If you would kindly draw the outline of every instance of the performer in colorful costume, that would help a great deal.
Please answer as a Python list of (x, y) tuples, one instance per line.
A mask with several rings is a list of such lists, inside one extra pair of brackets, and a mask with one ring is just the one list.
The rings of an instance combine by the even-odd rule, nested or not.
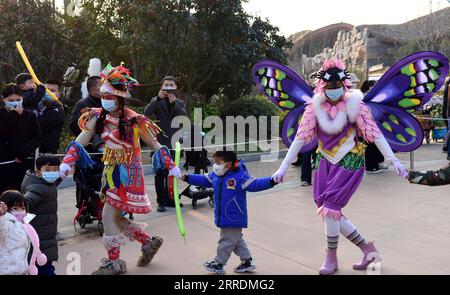
[(108, 255), (98, 270), (93, 273), (98, 275), (121, 274), (127, 271), (125, 261), (119, 259), (120, 255), (120, 247), (127, 239), (136, 240), (142, 244), (142, 255), (138, 261), (138, 266), (144, 266), (149, 264), (164, 241), (160, 236), (151, 236), (143, 230), (147, 224), (139, 224), (123, 217), (123, 212), (138, 214), (148, 214), (152, 209), (145, 189), (143, 168), (141, 160), (141, 140), (155, 150), (156, 161), (167, 168), (172, 176), (181, 177), (180, 170), (171, 159), (168, 149), (160, 145), (156, 139), (159, 129), (156, 125), (145, 117), (125, 107), (125, 98), (131, 97), (129, 91), (131, 87), (135, 86), (139, 83), (130, 76), (130, 72), (123, 66), (113, 67), (110, 65), (101, 72), (102, 82), (100, 91), (102, 95), (102, 108), (93, 108), (84, 113), (79, 120), (79, 126), (83, 131), (74, 142), (70, 144), (60, 169), (65, 176), (70, 171), (77, 161), (90, 162), (82, 146), (89, 143), (91, 139), (98, 132), (104, 142), (103, 153), (104, 168), (101, 193), (105, 200), (103, 211), (103, 221), (105, 233), (103, 239)]
[(365, 143), (374, 143), (384, 156), (387, 162), (393, 165), (398, 175), (404, 178), (408, 176), (408, 172), (395, 156), (391, 148), (403, 152), (413, 150), (420, 146), (423, 140), (423, 133), (417, 120), (408, 113), (425, 104), (442, 85), (448, 72), (448, 61), (444, 56), (433, 52), (421, 52), (406, 58), (391, 68), (365, 97), (359, 90), (351, 90), (349, 77), (342, 62), (336, 59), (326, 61), (318, 75), (318, 84), (313, 93), (304, 81), (292, 70), (274, 62), (264, 61), (257, 64), (254, 68), (254, 79), (267, 96), (283, 110), (290, 110), (283, 123), (282, 133), (285, 144), (290, 147), (288, 153), (277, 172), (272, 176), (275, 181), (282, 182), (285, 174), (291, 163), (295, 161), (299, 152), (307, 152), (318, 143), (318, 154), (315, 166), (313, 194), (314, 200), (318, 207), (318, 213), (323, 217), (327, 243), (326, 259), (320, 270), (320, 274), (331, 274), (338, 270), (337, 251), (339, 232), (361, 249), (364, 255), (361, 262), (353, 265), (354, 270), (363, 270), (380, 255), (372, 242), (367, 242), (342, 211), (362, 181), (365, 161), (364, 157)]

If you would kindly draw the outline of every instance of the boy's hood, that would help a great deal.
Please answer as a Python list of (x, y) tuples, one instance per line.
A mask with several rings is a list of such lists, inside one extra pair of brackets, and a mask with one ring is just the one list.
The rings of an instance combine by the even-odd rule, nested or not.
[(228, 173), (226, 174), (230, 174), (237, 173), (244, 171), (247, 171), (246, 164), (245, 166), (244, 160), (239, 160), (238, 163), (237, 167), (236, 167), (233, 169)]
[(23, 181), (22, 184), (22, 188), (24, 188), (31, 185), (38, 184), (42, 184), (49, 185), (49, 183), (48, 183), (40, 177), (36, 175), (37, 174), (33, 171), (29, 170), (30, 171), (27, 171)]

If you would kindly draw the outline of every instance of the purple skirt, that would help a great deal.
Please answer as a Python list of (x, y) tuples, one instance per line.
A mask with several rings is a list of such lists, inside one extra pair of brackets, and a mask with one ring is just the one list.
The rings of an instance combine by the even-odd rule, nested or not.
[(313, 197), (318, 207), (339, 211), (346, 205), (358, 187), (362, 180), (364, 175), (364, 156), (351, 153), (349, 153), (338, 163), (334, 165), (331, 163), (319, 153), (316, 160), (314, 175)]

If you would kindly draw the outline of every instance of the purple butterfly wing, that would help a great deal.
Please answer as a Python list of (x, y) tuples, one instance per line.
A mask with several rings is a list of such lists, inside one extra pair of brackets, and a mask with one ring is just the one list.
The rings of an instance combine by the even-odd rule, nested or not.
[(306, 83), (303, 79), (290, 68), (273, 61), (259, 61), (253, 68), (252, 72), (254, 80), (262, 92), (267, 96), (279, 107), (283, 110), (290, 110), (297, 106), (302, 105), (310, 101), (313, 95), (313, 91)]
[[(285, 130), (282, 137), (284, 144), (289, 148), (296, 136), (300, 121), (304, 112), (306, 105), (303, 105), (296, 108), (288, 113), (283, 121), (282, 130)], [(302, 147), (301, 152), (308, 152), (313, 150), (317, 147), (318, 143), (316, 137), (311, 143), (307, 144)]]
[(367, 102), (375, 102), (391, 106), (405, 110), (415, 110), (429, 101), (435, 92), (441, 88), (449, 71), (449, 66), (448, 59), (440, 53), (434, 52), (418, 52), (403, 59), (388, 70), (381, 78), (363, 100)]
[(292, 141), (295, 136), (299, 121), (305, 109), (305, 104), (311, 100), (313, 95), (313, 91), (299, 75), (290, 68), (273, 61), (260, 61), (253, 67), (252, 74), (254, 80), (262, 92), (275, 104), (282, 110), (289, 112), (283, 122), (282, 133), (283, 142), (289, 147)]
[(394, 151), (405, 152), (409, 152), (415, 150), (422, 144), (423, 138), (423, 133), (420, 124), (416, 119), (416, 118), (402, 110), (391, 106), (368, 102), (366, 104), (370, 109), (375, 121), (382, 122), (378, 124), (386, 139)]
[(375, 120), (393, 149), (402, 152), (407, 152), (415, 150), (422, 144), (423, 138), (423, 132), (420, 125), (414, 117), (409, 114), (424, 105), (431, 99), (435, 92), (441, 88), (449, 71), (449, 63), (446, 57), (439, 53), (435, 52), (418, 52), (403, 59), (388, 70), (365, 97), (364, 100), (371, 109)]

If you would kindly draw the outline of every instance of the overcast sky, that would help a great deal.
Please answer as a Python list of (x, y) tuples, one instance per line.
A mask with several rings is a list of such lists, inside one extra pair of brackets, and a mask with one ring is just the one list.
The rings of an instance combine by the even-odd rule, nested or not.
[[(430, 13), (430, 3), (431, 1), (433, 11), (450, 6), (449, 0), (249, 0), (244, 6), (247, 11), (251, 14), (260, 16), (264, 18), (268, 18), (271, 23), (279, 27), (281, 32), (286, 36), (304, 30), (313, 30), (333, 23), (344, 22), (354, 25), (371, 24), (396, 24), (405, 22), (426, 14)], [(59, 6), (62, 6), (63, 0), (56, 0)]]
[(339, 0), (250, 0), (245, 6), (246, 10), (250, 13), (269, 19), (272, 24), (278, 26), (283, 34), (288, 35), (304, 30), (313, 30), (333, 23), (344, 22), (354, 25), (371, 24), (396, 24), (405, 22), (429, 13), (430, 9), (430, 2), (432, 2), (433, 11), (450, 6), (449, 0)]

